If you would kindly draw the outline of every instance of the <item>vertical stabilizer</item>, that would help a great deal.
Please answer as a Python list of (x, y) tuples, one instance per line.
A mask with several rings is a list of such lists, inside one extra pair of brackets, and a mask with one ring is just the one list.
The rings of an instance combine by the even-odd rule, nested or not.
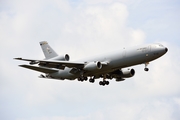
[(41, 44), (40, 45), (44, 54), (46, 59), (50, 59), (55, 57), (59, 55), (49, 46), (48, 42), (44, 41), (43, 41), (39, 43)]

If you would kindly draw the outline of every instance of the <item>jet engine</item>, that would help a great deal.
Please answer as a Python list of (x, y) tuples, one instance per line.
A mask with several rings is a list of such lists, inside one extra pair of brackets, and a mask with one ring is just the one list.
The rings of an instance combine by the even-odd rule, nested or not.
[(66, 55), (59, 56), (52, 58), (52, 60), (56, 60), (65, 61), (69, 61), (70, 60), (70, 56), (68, 54), (64, 54)]
[(123, 78), (127, 78), (132, 77), (135, 75), (135, 70), (133, 69), (128, 69), (130, 68), (126, 69), (117, 70), (112, 73), (112, 77), (116, 78), (116, 81), (121, 81), (126, 80)]
[(135, 70), (133, 69), (128, 69), (130, 68), (126, 69), (122, 69), (121, 71), (121, 75), (119, 75), (123, 78), (127, 78), (132, 77), (135, 75)]
[(102, 68), (102, 66), (101, 62), (95, 61), (97, 62), (92, 62), (88, 63), (84, 66), (84, 70), (89, 71), (98, 70)]

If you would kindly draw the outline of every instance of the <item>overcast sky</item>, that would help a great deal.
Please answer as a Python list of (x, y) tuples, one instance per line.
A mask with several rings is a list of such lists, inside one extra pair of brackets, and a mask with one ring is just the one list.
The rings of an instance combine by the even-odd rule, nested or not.
[[(0, 92), (0, 119), (3, 120), (111, 120), (115, 119), (130, 120), (180, 120), (180, 56), (180, 1), (178, 0), (53, 0), (49, 1), (35, 0), (0, 0)], [(69, 54), (72, 60), (77, 60), (89, 56), (101, 54), (110, 51), (120, 50), (124, 47), (134, 46), (139, 44), (154, 43), (160, 43), (168, 47), (169, 51), (162, 57), (150, 63), (149, 68), (150, 72), (144, 72), (144, 65), (132, 66), (136, 71), (136, 75), (122, 82), (110, 81), (110, 85), (103, 87), (98, 85), (99, 79), (93, 84), (88, 82), (48, 80), (37, 78), (41, 73), (18, 67), (19, 64), (29, 64), (26, 62), (12, 60), (14, 57), (18, 57), (39, 59), (43, 59), (44, 57), (39, 44), (40, 41), (46, 41), (60, 54)]]

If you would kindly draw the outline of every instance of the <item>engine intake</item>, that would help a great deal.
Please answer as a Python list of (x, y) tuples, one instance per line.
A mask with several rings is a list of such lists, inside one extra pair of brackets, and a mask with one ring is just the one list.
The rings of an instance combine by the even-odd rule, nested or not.
[(127, 78), (132, 77), (135, 75), (135, 70), (133, 69), (128, 69), (130, 68), (127, 69), (123, 69), (114, 71), (112, 74), (113, 77), (116, 78), (116, 81), (121, 81), (126, 80), (123, 78)]
[(101, 62), (97, 61), (95, 62), (91, 62), (86, 64), (83, 69), (87, 71), (89, 71), (98, 70), (102, 68), (102, 66)]
[(121, 72), (121, 76), (122, 78), (126, 78), (133, 77), (135, 74), (135, 70), (133, 69), (122, 69)]

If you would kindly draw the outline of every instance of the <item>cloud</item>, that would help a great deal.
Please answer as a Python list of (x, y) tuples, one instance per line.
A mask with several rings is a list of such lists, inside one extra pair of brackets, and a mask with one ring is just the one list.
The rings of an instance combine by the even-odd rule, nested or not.
[[(38, 42), (43, 40), (50, 41), (51, 44), (56, 42), (57, 47), (59, 51), (65, 51), (70, 52), (69, 47), (75, 48), (75, 51), (80, 52), (76, 47), (77, 45), (81, 45), (85, 51), (89, 51), (92, 47), (96, 49), (101, 53), (103, 52), (103, 49), (109, 48), (109, 50), (114, 47), (108, 47), (113, 46), (117, 48), (124, 47), (127, 43), (128, 40), (131, 45), (135, 44), (139, 44), (143, 42), (146, 34), (142, 30), (130, 28), (126, 26), (127, 22), (128, 13), (126, 5), (121, 3), (111, 3), (110, 6), (96, 5), (83, 6), (81, 5), (70, 9), (70, 4), (64, 1), (54, 1), (50, 3), (46, 2), (41, 3), (40, 1), (35, 2), (23, 2), (19, 1), (19, 2), (8, 4), (6, 4), (12, 8), (10, 10), (2, 12), (2, 16), (1, 23), (2, 33), (1, 38), (3, 39), (2, 46), (9, 46), (8, 43), (11, 42), (11, 47), (21, 47), (22, 45), (27, 46), (30, 50), (30, 44), (37, 44)], [(100, 44), (102, 49), (99, 49)], [(60, 45), (62, 47), (58, 47)], [(61, 7), (64, 6), (65, 8)], [(80, 56), (76, 57), (79, 58)]]
[[(108, 6), (98, 5), (91, 5), (86, 7), (82, 6), (77, 7), (72, 13), (71, 19), (65, 21), (63, 26), (61, 30), (63, 34), (57, 39), (59, 39), (58, 43), (60, 44), (65, 40), (67, 41), (64, 43), (69, 43), (66, 49), (68, 49), (69, 46), (80, 54), (74, 54), (77, 56), (73, 56), (74, 52), (71, 57), (76, 59), (81, 57), (88, 53), (100, 54), (104, 52), (104, 48), (108, 51), (113, 51), (112, 48), (117, 49), (125, 47), (128, 42), (129, 46), (131, 46), (136, 44), (141, 44), (144, 42), (145, 38), (145, 34), (142, 30), (138, 29), (134, 29), (127, 26), (128, 11), (126, 5), (121, 3), (113, 3)], [(76, 46), (81, 46), (84, 52), (81, 51), (81, 49), (77, 50)], [(73, 43), (75, 42), (76, 44)]]
[[(128, 102), (126, 101), (116, 104), (116, 106), (107, 107), (106, 109), (101, 109), (93, 112), (83, 116), (78, 116), (70, 117), (62, 116), (44, 117), (40, 117), (28, 119), (25, 120), (35, 120), (39, 119), (46, 120), (78, 120), (89, 120), (93, 119), (98, 120), (105, 120), (121, 118), (119, 119), (137, 120), (145, 120), (143, 119), (152, 120), (157, 120), (162, 119), (169, 120), (173, 119), (173, 113), (180, 109), (174, 109), (172, 104), (171, 101), (157, 100), (155, 99), (151, 101), (140, 101), (142, 100), (132, 102)], [(20, 119), (18, 120), (22, 120), (24, 119)], [(133, 103), (135, 102), (136, 104)]]

